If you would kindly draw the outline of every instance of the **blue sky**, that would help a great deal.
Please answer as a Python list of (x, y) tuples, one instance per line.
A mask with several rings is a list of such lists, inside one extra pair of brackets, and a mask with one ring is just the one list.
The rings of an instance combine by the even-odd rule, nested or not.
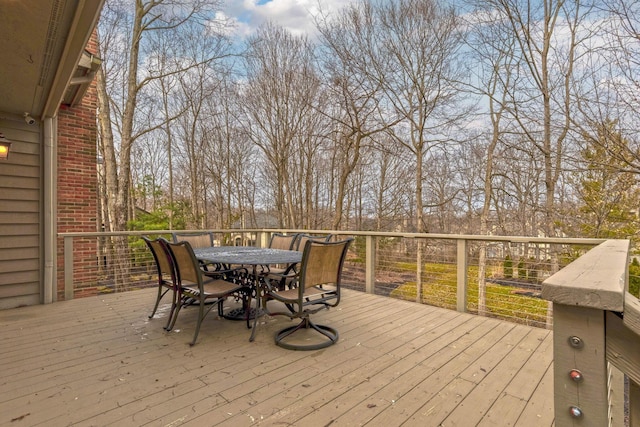
[(237, 22), (237, 33), (241, 38), (253, 33), (257, 27), (268, 21), (272, 21), (296, 34), (314, 34), (313, 15), (318, 13), (320, 3), (324, 11), (336, 11), (353, 0), (226, 0), (226, 5), (223, 9), (225, 14)]

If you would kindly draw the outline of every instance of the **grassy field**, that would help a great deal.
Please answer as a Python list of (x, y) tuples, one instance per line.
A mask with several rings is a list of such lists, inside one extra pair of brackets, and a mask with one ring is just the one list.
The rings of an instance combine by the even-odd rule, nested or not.
[[(534, 326), (545, 327), (548, 303), (540, 298), (524, 294), (530, 292), (518, 287), (499, 285), (491, 282), (492, 278), (498, 278), (496, 269), (488, 269), (486, 283), (486, 302), (485, 315)], [(456, 296), (457, 284), (456, 266), (451, 264), (433, 263), (426, 263), (423, 271), (422, 302), (426, 304), (452, 309), (456, 309)], [(468, 283), (467, 312), (478, 313), (478, 266), (470, 266), (467, 270)], [(416, 282), (407, 282), (391, 292), (390, 296), (413, 301), (416, 299)], [(406, 263), (396, 265), (399, 270), (416, 272), (416, 264)]]

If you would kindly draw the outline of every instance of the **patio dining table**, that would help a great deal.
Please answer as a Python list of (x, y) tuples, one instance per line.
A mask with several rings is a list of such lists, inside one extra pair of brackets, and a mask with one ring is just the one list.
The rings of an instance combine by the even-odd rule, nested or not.
[[(299, 263), (302, 258), (302, 252), (296, 251), (267, 248), (260, 248), (248, 246), (218, 246), (212, 247), (194, 249), (194, 253), (199, 260), (207, 263), (252, 266), (252, 278), (251, 283), (255, 291), (256, 301), (256, 307), (253, 316), (254, 321), (250, 341), (254, 341), (257, 319), (261, 313), (260, 300), (261, 302), (260, 293), (263, 289), (261, 285), (260, 277), (257, 271), (258, 266), (265, 266), (281, 264), (292, 264)], [(236, 309), (233, 313), (229, 313), (226, 317), (237, 319), (247, 318), (244, 309)]]

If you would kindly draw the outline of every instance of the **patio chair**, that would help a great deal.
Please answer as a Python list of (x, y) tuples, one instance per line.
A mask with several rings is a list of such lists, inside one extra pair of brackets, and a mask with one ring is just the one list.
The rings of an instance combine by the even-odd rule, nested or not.
[[(297, 240), (299, 235), (297, 234), (290, 234), (288, 235), (280, 233), (273, 233), (269, 242), (268, 248), (272, 249), (289, 250), (295, 250)], [(263, 266), (262, 274), (266, 276), (272, 273), (277, 274), (283, 274), (293, 266), (289, 265), (275, 265), (273, 266)]]
[(168, 318), (167, 323), (164, 327), (165, 329), (170, 325), (177, 301), (177, 280), (171, 256), (167, 248), (168, 241), (162, 237), (152, 240), (145, 236), (141, 237), (144, 240), (151, 252), (155, 261), (158, 277), (158, 291), (156, 300), (152, 311), (148, 318), (153, 318), (159, 306), (161, 300), (170, 290), (172, 293), (172, 299), (170, 312)]
[(176, 243), (168, 243), (167, 246), (175, 267), (178, 286), (177, 307), (171, 324), (166, 330), (172, 330), (181, 309), (184, 305), (198, 304), (199, 310), (194, 337), (190, 343), (192, 347), (196, 342), (202, 322), (214, 305), (218, 307), (218, 315), (222, 317), (224, 300), (230, 296), (241, 298), (245, 307), (247, 306), (249, 289), (240, 281), (236, 283), (227, 280), (217, 279), (206, 276), (201, 268), (189, 242), (184, 241)]
[[(267, 275), (270, 280), (280, 280), (280, 289), (284, 289), (287, 285), (290, 287), (293, 280), (297, 274), (297, 264), (292, 264), (283, 269), (272, 271)], [(299, 251), (303, 251), (307, 241), (329, 242), (332, 236), (331, 234), (325, 235), (320, 235), (298, 234), (296, 239), (292, 248)]]
[(209, 247), (214, 246), (214, 237), (212, 232), (185, 233), (175, 232), (172, 234), (174, 243), (182, 241), (188, 241), (192, 248), (198, 248)]
[(274, 233), (271, 237), (268, 247), (273, 249), (277, 249), (290, 250), (294, 249), (295, 244), (299, 235), (297, 234), (290, 234), (288, 235), (280, 233)]
[(295, 246), (295, 250), (303, 251), (307, 241), (311, 240), (316, 241), (324, 242), (328, 242), (332, 239), (332, 234), (324, 235), (319, 235), (299, 234)]
[[(275, 343), (283, 348), (298, 350), (314, 350), (330, 346), (338, 340), (338, 331), (332, 327), (316, 324), (311, 321), (310, 315), (315, 313), (322, 309), (337, 306), (340, 301), (340, 293), (341, 279), (344, 262), (349, 245), (353, 239), (348, 239), (337, 242), (319, 242), (311, 240), (306, 242), (303, 252), (300, 270), (296, 278), (296, 286), (290, 289), (281, 290), (273, 287), (267, 281), (267, 289), (262, 296), (262, 305), (268, 315), (284, 315), (293, 318), (301, 318), (300, 323), (283, 329), (275, 334)], [(294, 334), (301, 330), (313, 330), (320, 334), (321, 341), (314, 340), (310, 343), (304, 344), (295, 340)], [(279, 301), (287, 307), (288, 311), (271, 312), (267, 306), (267, 302), (273, 300)]]
[[(174, 243), (185, 241), (189, 242), (192, 248), (205, 248), (214, 246), (214, 232), (196, 232), (198, 233), (188, 232), (183, 233), (177, 232), (172, 233)], [(201, 261), (200, 262), (201, 266), (207, 275), (217, 278), (222, 278), (228, 275), (233, 275), (236, 271), (231, 266), (218, 264), (207, 264)]]

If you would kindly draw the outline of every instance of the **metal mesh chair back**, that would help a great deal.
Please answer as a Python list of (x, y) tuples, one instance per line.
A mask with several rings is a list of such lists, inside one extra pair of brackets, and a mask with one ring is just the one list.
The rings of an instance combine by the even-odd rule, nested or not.
[(327, 242), (331, 240), (332, 235), (331, 234), (323, 236), (317, 236), (305, 234), (300, 234), (297, 239), (296, 248), (299, 251), (303, 251), (305, 247), (307, 241)]
[(214, 246), (214, 242), (213, 233), (209, 232), (204, 232), (202, 233), (173, 233), (173, 237), (174, 243), (185, 241), (189, 242), (192, 248), (199, 248), (210, 247)]
[(177, 280), (176, 273), (172, 257), (167, 246), (169, 243), (165, 238), (159, 238), (152, 240), (144, 236), (141, 236), (149, 248), (154, 258), (158, 276), (157, 281), (158, 291), (154, 307), (148, 318), (153, 318), (164, 295), (171, 291), (172, 295), (171, 307), (168, 318), (166, 329), (170, 323), (176, 306)]
[(176, 266), (176, 270), (179, 283), (186, 281), (196, 284), (201, 288), (202, 286), (202, 271), (196, 258), (191, 245), (188, 241), (182, 241), (177, 243), (168, 243), (168, 246), (173, 256)]
[(301, 264), (300, 283), (306, 289), (314, 286), (323, 285), (334, 285), (339, 290), (344, 262), (347, 250), (351, 240), (346, 240), (338, 242), (319, 242), (309, 239), (305, 245)]
[(269, 248), (276, 249), (290, 250), (293, 249), (298, 235), (296, 234), (287, 235), (276, 233), (272, 235), (269, 245)]
[(174, 274), (175, 274), (172, 262), (166, 246), (169, 242), (162, 238), (152, 240), (145, 237), (143, 239), (149, 248), (155, 260), (159, 276), (166, 279), (169, 278), (173, 278)]

